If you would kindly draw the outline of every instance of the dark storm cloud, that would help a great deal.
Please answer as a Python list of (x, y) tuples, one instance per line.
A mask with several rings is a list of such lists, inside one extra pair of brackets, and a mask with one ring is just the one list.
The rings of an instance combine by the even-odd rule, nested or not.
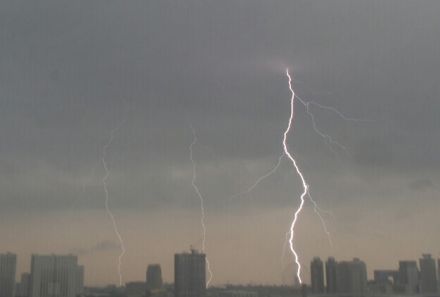
[[(438, 80), (440, 42), (437, 36), (440, 22), (437, 16), (440, 6), (437, 2), (391, 1), (368, 1), (338, 0), (322, 2), (298, 1), (175, 1), (45, 1), (35, 3), (20, 1), (5, 1), (1, 3), (0, 111), (2, 200), (2, 209), (47, 209), (100, 207), (102, 198), (100, 154), (111, 130), (126, 118), (109, 151), (108, 158), (112, 169), (111, 186), (114, 207), (196, 207), (188, 182), (191, 176), (188, 149), (191, 140), (190, 123), (196, 128), (200, 143), (197, 158), (201, 187), (213, 207), (224, 207), (229, 197), (266, 171), (281, 151), (280, 138), (286, 124), (288, 97), (284, 67), (291, 66), (295, 74), (297, 92), (305, 99), (336, 107), (351, 117), (371, 120), (371, 122), (346, 122), (331, 112), (315, 109), (319, 127), (347, 147), (347, 152), (337, 152), (335, 156), (314, 132), (302, 106), (297, 106), (297, 127), (290, 141), (318, 193), (322, 192), (331, 171), (334, 179), (354, 174), (359, 176), (360, 185), (365, 177), (365, 191), (372, 186), (365, 174), (374, 173), (384, 178), (404, 176), (415, 179), (421, 171), (438, 176), (440, 141), (438, 135), (440, 105)], [(266, 189), (274, 195), (273, 205), (286, 205), (284, 193), (276, 193), (277, 186), (272, 179)], [(326, 199), (354, 199), (336, 195)], [(279, 176), (291, 171), (286, 165)]]

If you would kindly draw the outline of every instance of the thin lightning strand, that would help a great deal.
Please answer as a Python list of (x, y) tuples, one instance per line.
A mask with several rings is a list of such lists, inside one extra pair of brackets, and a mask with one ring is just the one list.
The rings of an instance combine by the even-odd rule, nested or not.
[(334, 152), (331, 146), (332, 144), (336, 146), (345, 151), (347, 151), (346, 147), (335, 140), (329, 135), (323, 132), (319, 129), (317, 124), (315, 118), (314, 114), (310, 110), (310, 106), (313, 105), (317, 107), (334, 113), (342, 119), (346, 121), (357, 122), (372, 122), (372, 120), (353, 118), (347, 116), (335, 108), (333, 107), (321, 104), (314, 101), (307, 101), (302, 99), (302, 98), (295, 94), (295, 98), (305, 107), (307, 113), (311, 119), (313, 128), (316, 133), (326, 140), (327, 144), (329, 144), (331, 150)]
[[(336, 141), (329, 135), (321, 131), (317, 126), (314, 114), (310, 111), (310, 106), (311, 102), (307, 102), (303, 100), (298, 96), (294, 94), (294, 96), (300, 103), (304, 105), (306, 112), (309, 116), (311, 119), (313, 128), (316, 133), (326, 140), (329, 145), (333, 144), (337, 146), (341, 149), (345, 151), (348, 149), (343, 145)], [(329, 109), (333, 111), (334, 110), (339, 115), (344, 117), (345, 120), (345, 118), (342, 114), (335, 109), (333, 108), (320, 105), (316, 105), (324, 108)], [(333, 150), (331, 146), (330, 145), (330, 149)]]
[[(205, 216), (204, 199), (197, 185), (197, 177), (196, 164), (193, 155), (193, 148), (197, 141), (197, 136), (193, 127), (191, 127), (193, 136), (193, 140), (189, 147), (191, 164), (192, 164), (192, 179), (191, 183), (193, 188), (197, 195), (200, 201), (200, 207), (201, 215), (200, 220), (202, 231), (202, 252), (205, 252), (206, 242), (206, 230), (207, 230), (205, 222)], [(208, 288), (213, 278), (213, 275), (208, 257), (206, 257), (207, 268), (209, 276), (207, 283)]]
[(101, 161), (105, 171), (105, 175), (102, 180), (103, 185), (105, 194), (105, 208), (108, 216), (111, 219), (114, 231), (119, 241), (121, 251), (118, 258), (118, 265), (119, 285), (121, 286), (123, 285), (122, 270), (121, 271), (122, 265), (122, 259), (126, 252), (126, 251), (123, 239), (119, 231), (114, 214), (112, 212), (109, 206), (109, 194), (107, 182), (110, 175), (110, 171), (107, 165), (106, 160), (107, 150), (113, 141), (114, 137), (114, 134), (119, 127), (112, 130), (108, 141), (103, 147)]
[(341, 118), (346, 121), (359, 122), (371, 122), (373, 121), (368, 119), (364, 119), (354, 118), (348, 117), (334, 107), (328, 106), (318, 103), (314, 101), (308, 101), (307, 104), (310, 105), (314, 105), (322, 109), (324, 109), (332, 112), (336, 114)]
[(283, 139), (282, 144), (283, 144), (284, 154), (289, 158), (297, 173), (300, 178), (303, 187), (303, 191), (300, 196), (300, 204), (296, 211), (295, 211), (293, 219), (290, 226), (289, 246), (292, 253), (294, 257), (295, 262), (297, 266), (297, 273), (296, 273), (299, 283), (302, 284), (301, 273), (301, 264), (299, 260), (299, 256), (294, 247), (294, 243), (295, 227), (299, 216), (303, 208), (305, 201), (305, 197), (308, 193), (309, 186), (306, 181), (303, 174), (300, 169), (295, 159), (288, 149), (287, 142), (287, 138), (288, 134), (292, 128), (292, 126), (294, 115), (294, 110), (295, 94), (292, 88), (292, 80), (288, 69), (286, 69), (286, 74), (289, 80), (289, 89), (292, 95), (290, 101), (290, 115), (287, 127), (283, 135)]
[[(342, 119), (346, 121), (359, 122), (374, 122), (373, 120), (367, 119), (355, 118), (347, 116), (343, 113), (334, 107), (322, 104), (315, 101), (309, 101), (303, 100), (297, 95), (295, 95), (301, 102), (304, 105), (314, 105), (319, 108), (322, 109), (332, 112), (336, 114)], [(327, 94), (331, 94), (333, 92), (326, 92)], [(312, 91), (313, 91), (313, 89), (309, 88), (308, 89)], [(295, 82), (299, 82), (298, 78)]]
[(248, 188), (244, 191), (239, 193), (232, 196), (231, 199), (236, 197), (241, 196), (248, 194), (254, 190), (262, 181), (275, 173), (279, 167), (284, 156), (284, 154), (282, 154), (278, 159), (278, 161), (274, 167), (265, 174), (260, 177)]
[(196, 165), (193, 156), (193, 148), (194, 146), (197, 142), (197, 138), (193, 129), (193, 140), (189, 147), (190, 153), (190, 158), (192, 165), (192, 179), (191, 183), (200, 201), (200, 205), (201, 215), (200, 221), (202, 229), (202, 251), (206, 250), (205, 249), (206, 237), (205, 213), (204, 204), (204, 200), (198, 187), (196, 183), (197, 179), (196, 169)]
[(308, 192), (309, 201), (313, 204), (314, 211), (315, 213), (318, 217), (320, 221), (324, 232), (327, 236), (328, 241), (330, 246), (333, 247), (333, 244), (330, 231), (329, 231), (326, 223), (321, 213), (322, 212), (323, 212), (319, 207), (317, 203), (312, 197), (310, 194), (310, 192)]

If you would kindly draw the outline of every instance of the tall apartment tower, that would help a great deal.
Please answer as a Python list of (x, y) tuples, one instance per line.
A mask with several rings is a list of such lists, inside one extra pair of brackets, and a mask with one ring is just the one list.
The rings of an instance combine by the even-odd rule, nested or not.
[(422, 294), (431, 293), (437, 293), (438, 290), (437, 283), (436, 268), (435, 261), (430, 254), (424, 254), (420, 260), (419, 258), (420, 270), (420, 291)]
[(324, 292), (324, 270), (323, 263), (319, 257), (316, 257), (312, 260), (311, 265), (311, 270), (310, 268), (311, 274), (311, 289), (314, 294), (323, 294)]
[(195, 250), (192, 248), (190, 253), (175, 254), (174, 269), (175, 276), (174, 280), (175, 290), (175, 297), (204, 297), (206, 289), (206, 255)]
[(156, 290), (161, 289), (163, 283), (162, 280), (161, 266), (158, 264), (153, 264), (148, 266), (146, 274), (146, 281), (147, 289), (150, 290)]
[(14, 297), (15, 293), (15, 279), (16, 275), (17, 255), (10, 253), (0, 254), (0, 297)]
[(77, 287), (76, 295), (82, 296), (84, 293), (84, 275), (85, 271), (84, 266), (80, 265), (77, 266), (76, 283), (76, 289)]
[(438, 281), (440, 287), (440, 259), (438, 259), (437, 272), (438, 270)]
[(326, 290), (328, 294), (336, 294), (337, 292), (337, 274), (336, 276), (337, 270), (337, 263), (334, 257), (329, 257), (325, 264), (326, 284)]
[(419, 271), (417, 267), (417, 261), (399, 261), (398, 281), (399, 285), (403, 287), (406, 294), (416, 294), (419, 290)]
[(356, 258), (351, 261), (343, 261), (338, 263), (337, 266), (336, 277), (337, 275), (337, 294), (347, 294), (353, 297), (360, 297), (365, 296), (367, 287), (367, 273), (366, 264), (362, 261)]
[(32, 255), (31, 260), (31, 274), (30, 293), (29, 297), (76, 297), (82, 293), (84, 271), (83, 267), (77, 265), (77, 257), (73, 255)]

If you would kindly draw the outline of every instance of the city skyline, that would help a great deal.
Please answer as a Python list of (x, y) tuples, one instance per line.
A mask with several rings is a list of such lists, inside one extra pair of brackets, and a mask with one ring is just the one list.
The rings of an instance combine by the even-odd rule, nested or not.
[[(342, 285), (348, 291), (349, 285), (346, 280), (348, 271), (359, 266), (362, 272), (359, 277), (365, 278), (364, 286), (368, 285), (365, 281), (388, 282), (391, 278), (395, 284), (408, 284), (409, 288), (401, 288), (409, 293), (417, 293), (414, 288), (427, 293), (440, 292), (440, 258), (433, 258), (431, 254), (424, 253), (417, 259), (399, 259), (393, 266), (385, 267), (371, 267), (359, 257), (336, 259), (332, 255), (325, 259), (315, 255), (310, 262), (304, 268), (309, 274), (306, 278), (305, 284), (309, 287), (311, 293), (316, 295), (342, 293), (341, 289)], [(25, 282), (33, 283), (30, 277), (36, 269), (56, 269), (71, 266), (76, 278), (72, 279), (76, 287), (109, 286), (113, 283), (99, 284), (88, 283), (85, 277), (85, 266), (78, 264), (77, 255), (70, 254), (64, 255), (50, 253), (46, 255), (32, 254), (31, 260), (34, 264), (29, 271), (18, 272), (16, 268), (18, 256), (11, 252), (0, 253), (0, 272), (6, 273), (10, 279), (11, 274), (15, 274), (14, 285)], [(163, 279), (162, 272), (163, 265), (156, 263), (144, 263), (144, 277), (127, 280), (122, 286), (143, 282), (148, 290), (159, 290), (164, 284), (173, 284), (178, 275), (187, 275), (183, 280), (187, 281), (187, 276), (196, 273), (198, 278), (209, 288), (207, 281), (209, 273), (206, 269), (205, 254), (191, 247), (189, 251), (185, 251), (174, 253), (173, 275), (171, 279)], [(278, 285), (271, 283), (256, 283), (251, 281), (247, 283), (221, 283), (213, 286), (238, 285)], [(285, 285), (295, 287), (299, 286), (293, 272), (291, 281)], [(191, 263), (196, 263), (195, 267), (200, 267), (195, 270)], [(201, 278), (202, 273), (206, 276)]]
[[(163, 281), (173, 280), (173, 254), (193, 247), (208, 254), (213, 284), (242, 283), (290, 284), (297, 269), (292, 263), (292, 246), (304, 267), (301, 276), (310, 283), (310, 262), (314, 257), (344, 259), (360, 258), (373, 267), (390, 267), (402, 259), (415, 259), (424, 253), (440, 258), (440, 220), (440, 139), (439, 134), (440, 86), (439, 1), (389, 0), (339, 0), (317, 1), (291, 0), (245, 0), (235, 1), (43, 0), (39, 1), (4, 0), (0, 2), (0, 252), (12, 251), (18, 255), (17, 273), (30, 271), (32, 254), (75, 254), (85, 268), (85, 279), (92, 284), (117, 284), (145, 276), (145, 263), (161, 263)], [(286, 148), (293, 154), (305, 177), (313, 200), (308, 196), (299, 215), (292, 244), (286, 246), (286, 238), (303, 189), (302, 181), (286, 158)], [(293, 114), (289, 108), (292, 91), (285, 73), (288, 67), (296, 97)], [(272, 170), (285, 152), (278, 169)], [(230, 262), (241, 269), (231, 271)]]

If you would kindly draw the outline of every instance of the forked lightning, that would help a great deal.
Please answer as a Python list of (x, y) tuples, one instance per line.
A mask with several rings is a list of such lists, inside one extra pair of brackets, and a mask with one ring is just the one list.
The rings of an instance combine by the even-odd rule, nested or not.
[(101, 160), (105, 173), (104, 178), (103, 176), (102, 183), (104, 188), (105, 196), (105, 208), (106, 212), (110, 219), (111, 219), (114, 231), (118, 239), (120, 246), (121, 251), (118, 257), (118, 266), (117, 266), (119, 278), (119, 286), (123, 286), (122, 265), (122, 260), (126, 252), (125, 245), (122, 237), (119, 231), (114, 214), (111, 210), (109, 204), (109, 192), (107, 183), (110, 176), (110, 171), (106, 161), (107, 151), (109, 147), (112, 143), (114, 138), (114, 133), (118, 130), (119, 126), (110, 132), (110, 136), (108, 141), (103, 147), (101, 156)]

